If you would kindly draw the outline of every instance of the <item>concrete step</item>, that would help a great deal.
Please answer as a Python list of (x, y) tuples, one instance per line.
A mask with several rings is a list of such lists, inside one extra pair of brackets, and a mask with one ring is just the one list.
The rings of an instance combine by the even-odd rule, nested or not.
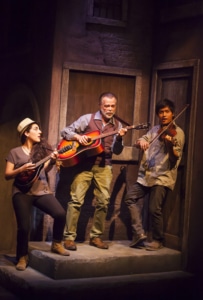
[(8, 299), (1, 296), (12, 297), (11, 299), (22, 300), (26, 299), (33, 300), (49, 299), (64, 300), (80, 300), (101, 299), (110, 300), (114, 299), (121, 300), (126, 299), (149, 300), (159, 299), (170, 300), (188, 299), (193, 300), (199, 299), (195, 287), (194, 277), (190, 274), (180, 271), (146, 274), (141, 274), (120, 276), (106, 277), (88, 278), (76, 279), (54, 280), (39, 273), (29, 267), (24, 272), (14, 271), (4, 267), (5, 268), (0, 268), (0, 273), (1, 283), (7, 288), (7, 294), (4, 290), (2, 295), (0, 289), (0, 299), (3, 300)]
[(70, 256), (63, 257), (59, 255), (50, 252), (50, 243), (34, 242), (30, 243), (30, 267), (51, 278), (58, 280), (64, 279), (85, 278), (126, 275), (129, 274), (139, 274), (174, 271), (181, 270), (181, 252), (167, 248), (163, 248), (158, 251), (148, 251), (144, 249), (129, 248), (129, 241), (113, 241), (109, 243), (109, 249), (107, 250), (99, 249), (90, 245), (86, 242), (77, 244), (77, 251), (70, 251)]
[[(103, 300), (110, 300), (115, 299), (119, 300), (128, 299), (148, 300), (159, 299), (169, 300), (173, 299), (176, 300), (185, 298), (191, 300), (201, 299), (197, 297), (194, 277), (191, 274), (181, 271), (160, 272), (145, 274), (133, 274), (118, 276), (111, 276), (84, 278), (70, 279), (55, 280), (33, 269), (29, 266), (26, 270), (22, 272), (16, 270), (14, 265), (11, 263), (0, 266), (0, 283), (7, 289), (9, 297), (12, 291), (13, 299), (26, 300), (54, 299), (59, 300), (88, 300), (92, 299)], [(1, 292), (0, 295), (0, 299), (7, 299), (1, 297)], [(6, 296), (5, 289), (3, 295)], [(81, 268), (81, 274), (83, 271), (82, 266)]]
[[(15, 255), (0, 255), (0, 284), (17, 299), (26, 299), (38, 300), (46, 298), (61, 300), (111, 299), (128, 299), (132, 298), (145, 300), (160, 299), (171, 300), (171, 298), (175, 299), (179, 299), (178, 295), (192, 299), (197, 299), (194, 276), (191, 274), (181, 271), (181, 252), (166, 248), (153, 252), (142, 249), (130, 249), (128, 241), (112, 241), (108, 250), (102, 250), (91, 246), (87, 243), (77, 243), (78, 251), (70, 251), (70, 256), (64, 257), (50, 252), (50, 248), (51, 244), (47, 242), (30, 242), (30, 263), (26, 270), (22, 272), (15, 269)], [(0, 299), (3, 299), (0, 292)]]

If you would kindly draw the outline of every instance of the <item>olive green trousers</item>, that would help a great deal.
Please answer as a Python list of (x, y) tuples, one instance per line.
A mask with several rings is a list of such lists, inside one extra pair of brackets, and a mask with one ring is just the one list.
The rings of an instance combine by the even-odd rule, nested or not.
[(77, 235), (77, 225), (81, 210), (81, 207), (84, 203), (85, 196), (92, 182), (94, 186), (94, 194), (96, 203), (95, 208), (92, 227), (90, 231), (90, 238), (97, 237), (103, 234), (108, 207), (110, 196), (110, 189), (112, 178), (112, 166), (108, 165), (104, 167), (100, 167), (95, 164), (91, 169), (87, 171), (83, 171), (75, 176), (73, 181), (71, 185), (71, 193), (70, 191), (71, 199), (69, 203), (66, 216), (66, 224), (64, 232), (64, 240), (75, 240)]

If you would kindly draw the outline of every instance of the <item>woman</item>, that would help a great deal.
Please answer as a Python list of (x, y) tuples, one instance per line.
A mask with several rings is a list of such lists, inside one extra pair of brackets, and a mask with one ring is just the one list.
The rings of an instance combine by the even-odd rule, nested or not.
[(22, 146), (11, 149), (6, 159), (5, 178), (6, 180), (15, 179), (12, 188), (12, 200), (17, 222), (17, 244), (16, 255), (17, 261), (16, 270), (25, 270), (28, 264), (28, 247), (32, 206), (34, 206), (40, 209), (54, 218), (53, 231), (53, 239), (51, 247), (51, 251), (58, 254), (68, 256), (69, 252), (62, 246), (62, 240), (66, 217), (66, 212), (52, 193), (49, 187), (47, 177), (47, 172), (50, 171), (55, 163), (57, 156), (57, 152), (53, 151), (50, 155), (50, 148), (46, 141), (41, 138), (42, 132), (36, 122), (29, 118), (26, 118), (18, 124), (17, 131), (19, 132)]

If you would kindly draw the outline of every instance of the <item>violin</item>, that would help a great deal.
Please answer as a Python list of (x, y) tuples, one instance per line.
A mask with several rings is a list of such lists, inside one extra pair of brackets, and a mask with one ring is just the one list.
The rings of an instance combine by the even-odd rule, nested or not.
[(157, 133), (159, 137), (160, 142), (161, 141), (164, 141), (166, 136), (170, 136), (171, 138), (171, 142), (173, 139), (173, 138), (177, 133), (175, 124), (171, 123), (169, 127), (168, 126), (166, 130), (165, 131), (164, 127), (160, 127), (160, 128)]

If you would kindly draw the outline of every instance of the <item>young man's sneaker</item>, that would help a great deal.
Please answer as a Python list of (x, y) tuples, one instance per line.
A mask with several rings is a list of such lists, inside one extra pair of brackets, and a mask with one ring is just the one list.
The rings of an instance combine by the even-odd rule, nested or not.
[(135, 248), (143, 248), (144, 246), (143, 242), (147, 239), (147, 236), (143, 234), (139, 234), (141, 235), (133, 235), (133, 239), (130, 245), (130, 247)]
[(162, 242), (154, 240), (151, 242), (146, 243), (146, 250), (150, 251), (154, 251), (162, 249), (164, 247)]

